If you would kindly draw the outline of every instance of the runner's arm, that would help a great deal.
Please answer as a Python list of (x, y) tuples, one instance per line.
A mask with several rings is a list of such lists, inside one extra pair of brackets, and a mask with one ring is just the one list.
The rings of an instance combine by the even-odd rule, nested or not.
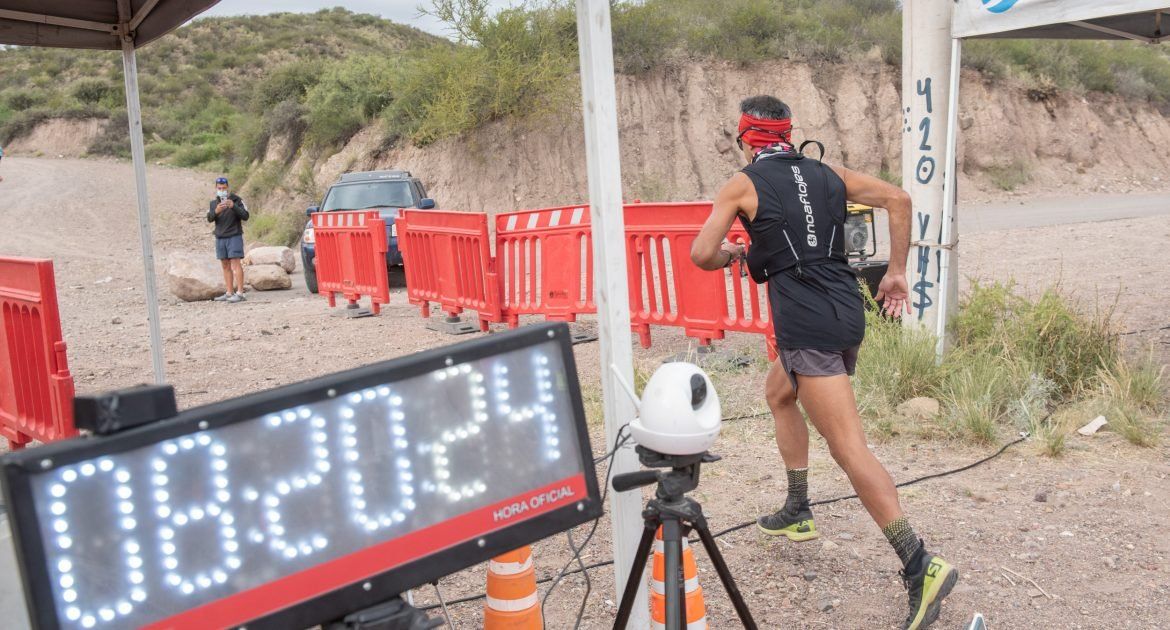
[(716, 270), (722, 268), (743, 254), (743, 247), (734, 245), (721, 245), (742, 206), (742, 201), (747, 193), (753, 190), (750, 180), (742, 173), (736, 173), (719, 192), (713, 204), (713, 210), (692, 245), (691, 252), (691, 260), (697, 266), (705, 270)]
[(887, 315), (896, 316), (910, 312), (909, 292), (905, 274), (911, 230), (912, 203), (909, 194), (904, 190), (880, 179), (835, 165), (834, 170), (844, 182), (846, 187), (846, 198), (850, 201), (887, 210), (890, 235), (890, 255), (887, 272), (880, 284), (875, 300), (884, 300), (884, 310)]

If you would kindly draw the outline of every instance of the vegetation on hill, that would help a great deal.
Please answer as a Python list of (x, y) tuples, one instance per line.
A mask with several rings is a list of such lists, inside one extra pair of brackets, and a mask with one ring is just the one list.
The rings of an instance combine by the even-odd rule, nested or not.
[[(454, 42), (374, 17), (336, 9), (316, 13), (199, 19), (140, 52), (140, 75), (148, 153), (151, 160), (228, 171), (239, 179), (250, 173), (254, 193), (263, 193), (276, 183), (301, 177), (276, 164), (248, 173), (277, 139), (286, 164), (302, 145), (317, 152), (340, 145), (363, 126), (380, 120), (387, 145), (401, 140), (423, 145), (468, 131), (495, 119), (571, 109), (576, 106), (576, 21), (572, 3), (567, 0), (531, 0), (520, 7), (489, 14), (487, 0), (432, 0), (431, 12), (449, 25)], [(901, 55), (901, 11), (896, 0), (614, 0), (612, 16), (617, 71), (636, 75), (696, 60), (718, 60), (742, 65), (785, 58), (813, 63), (854, 61), (867, 56), (897, 65)], [(126, 155), (127, 147), (119, 54), (11, 47), (0, 52), (0, 144), (28, 132), (48, 117), (98, 117), (108, 119), (107, 131), (88, 148), (91, 154)], [(1135, 43), (1036, 41), (975, 41), (966, 45), (965, 62), (991, 79), (1021, 82), (1043, 97), (1061, 90), (1108, 92), (1170, 106), (1170, 59), (1158, 48)]]
[[(152, 160), (164, 160), (179, 165), (235, 170), (237, 175), (254, 159), (263, 155), (272, 134), (289, 134), (296, 144), (303, 135), (324, 143), (345, 137), (370, 120), (388, 103), (386, 86), (376, 79), (408, 51), (433, 46), (451, 46), (446, 40), (372, 16), (334, 9), (312, 13), (199, 19), (139, 51), (139, 77), (148, 154)], [(120, 53), (15, 47), (0, 50), (0, 143), (22, 135), (46, 118), (110, 118), (109, 131), (87, 149), (92, 154), (127, 156), (124, 92)]]

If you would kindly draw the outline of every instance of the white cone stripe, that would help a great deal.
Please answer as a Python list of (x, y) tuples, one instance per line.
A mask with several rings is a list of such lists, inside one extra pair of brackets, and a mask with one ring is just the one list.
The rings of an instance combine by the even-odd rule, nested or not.
[[(653, 546), (653, 552), (656, 554), (664, 554), (664, 545), (662, 540), (655, 539)], [(682, 548), (685, 552), (689, 547), (689, 542), (685, 537), (682, 541)]]
[(521, 573), (532, 567), (532, 558), (530, 554), (523, 562), (498, 562), (494, 560), (489, 560), (489, 571), (498, 575), (505, 576), (513, 575)]
[[(685, 592), (689, 594), (696, 591), (699, 587), (699, 582), (697, 577), (685, 580), (684, 584)], [(652, 579), (651, 582), (651, 587), (654, 592), (663, 595), (665, 594), (664, 582)]]
[(488, 607), (494, 610), (502, 612), (517, 612), (526, 610), (538, 604), (538, 594), (535, 592), (530, 595), (519, 599), (511, 600), (507, 600), (497, 599), (489, 596), (486, 598)]
[[(708, 630), (708, 626), (706, 618), (704, 617), (694, 622), (688, 623), (686, 627), (689, 630)], [(652, 621), (651, 626), (652, 630), (665, 630), (665, 622)]]

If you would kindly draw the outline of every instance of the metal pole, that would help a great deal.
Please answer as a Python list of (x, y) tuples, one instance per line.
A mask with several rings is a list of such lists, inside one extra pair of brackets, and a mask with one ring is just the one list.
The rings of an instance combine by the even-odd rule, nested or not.
[[(601, 376), (607, 447), (613, 444), (621, 427), (634, 418), (636, 408), (619, 383), (618, 377), (633, 384), (631, 337), (617, 117), (609, 0), (576, 0), (582, 90), (595, 280), (595, 299), (598, 311)], [(610, 497), (615, 584), (615, 594), (620, 597), (644, 527), (641, 516), (642, 502), (639, 492), (612, 493)], [(649, 612), (644, 578), (635, 574), (641, 580), (628, 628), (642, 630), (649, 628)], [(616, 454), (612, 463), (614, 475), (636, 470), (638, 464), (633, 450), (625, 447)]]
[(903, 185), (913, 200), (912, 243), (907, 264), (908, 279), (911, 291), (911, 316), (902, 318), (906, 325), (934, 332), (939, 331), (941, 306), (947, 298), (940, 293), (943, 248), (943, 226), (945, 147), (951, 115), (947, 110), (946, 87), (951, 83), (949, 56), (951, 49), (951, 23), (953, 2), (936, 0), (904, 0), (903, 5), (903, 144), (902, 161)]
[(154, 379), (157, 384), (165, 383), (163, 351), (158, 304), (148, 196), (146, 182), (146, 169), (136, 62), (136, 51), (131, 37), (125, 35), (122, 39), (123, 64), (127, 110), (138, 205), (139, 231), (142, 250), (145, 279), (145, 293)]
[(952, 42), (947, 114), (948, 118), (944, 163), (944, 200), (940, 239), (941, 251), (940, 277), (938, 313), (935, 332), (938, 338), (936, 351), (940, 360), (947, 346), (946, 327), (950, 310), (954, 307), (957, 296), (958, 249), (957, 212), (957, 148), (959, 93), (961, 78), (961, 61), (962, 39), (954, 38)]

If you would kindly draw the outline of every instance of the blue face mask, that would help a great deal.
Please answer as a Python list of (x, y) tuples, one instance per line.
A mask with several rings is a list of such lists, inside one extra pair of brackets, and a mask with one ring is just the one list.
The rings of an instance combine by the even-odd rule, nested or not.
[(229, 196), (229, 192), (225, 190), (217, 190), (216, 195), (221, 199), (225, 199)]

